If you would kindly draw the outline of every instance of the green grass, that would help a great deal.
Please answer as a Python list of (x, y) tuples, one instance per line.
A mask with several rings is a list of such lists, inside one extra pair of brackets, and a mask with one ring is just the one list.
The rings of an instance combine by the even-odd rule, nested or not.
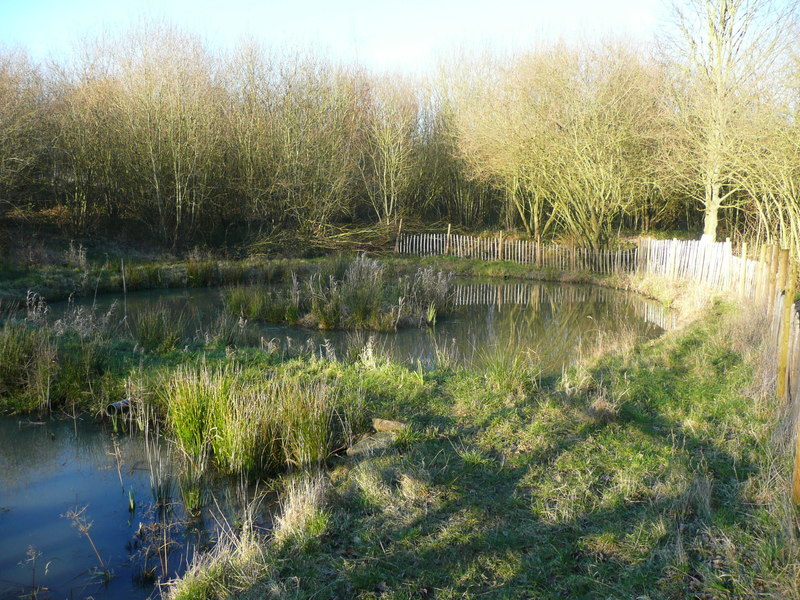
[(276, 290), (266, 286), (236, 286), (225, 290), (223, 294), (227, 312), (232, 315), (271, 322), (299, 324), (324, 330), (346, 329), (351, 330), (393, 331), (400, 327), (433, 325), (438, 317), (445, 317), (453, 310), (453, 276), (429, 268), (419, 269), (409, 275), (389, 274), (381, 262), (361, 255), (353, 259), (339, 257), (320, 264), (316, 272), (301, 280), (293, 272), (291, 288), (287, 290)]
[[(477, 367), (422, 372), (387, 362), (373, 349), (354, 352), (341, 362), (267, 353), (212, 341), (183, 350), (142, 354), (133, 350), (136, 342), (68, 330), (60, 334), (29, 323), (6, 322), (0, 333), (3, 410), (35, 409), (43, 397), (30, 384), (37, 364), (48, 365), (51, 406), (69, 407), (68, 398), (91, 410), (106, 396), (121, 394), (131, 377), (141, 381), (141, 399), (192, 460), (224, 472), (258, 477), (297, 470), (279, 490), (278, 528), (264, 539), (242, 530), (199, 561), (173, 590), (174, 598), (278, 597), (297, 598), (788, 598), (799, 597), (800, 556), (796, 542), (797, 512), (787, 502), (793, 443), (780, 438), (782, 409), (771, 396), (755, 392), (762, 375), (758, 344), (762, 331), (755, 319), (738, 320), (729, 305), (705, 306), (698, 322), (651, 342), (631, 347), (614, 343), (614, 351), (568, 369), (556, 380), (538, 381), (535, 364), (491, 354)], [(410, 424), (388, 449), (353, 460), (336, 453), (368, 428), (367, 417), (398, 419)], [(680, 307), (686, 291), (652, 281), (640, 284), (645, 291)], [(539, 276), (521, 266), (489, 263), (471, 271), (494, 276)], [(386, 277), (414, 276), (418, 263), (387, 261)], [(323, 485), (305, 485), (302, 472), (327, 467)], [(425, 261), (421, 265), (436, 271), (449, 261)], [(342, 262), (330, 265), (335, 277), (345, 276)]]
[(154, 305), (143, 308), (132, 315), (134, 334), (141, 348), (146, 352), (166, 353), (174, 349), (181, 343), (184, 326), (184, 318), (182, 314), (178, 314), (162, 301)]
[(56, 348), (47, 330), (24, 323), (7, 320), (0, 329), (0, 401), (7, 399), (16, 410), (47, 410), (50, 405), (52, 383), (55, 377), (56, 365)]
[(800, 556), (791, 531), (797, 526), (795, 513), (786, 505), (790, 458), (772, 441), (781, 410), (770, 397), (754, 397), (748, 392), (758, 369), (757, 350), (741, 335), (748, 325), (736, 320), (730, 307), (717, 305), (695, 324), (657, 340), (570, 370), (552, 385), (508, 389), (486, 383), (486, 373), (464, 370), (417, 374), (382, 363), (344, 366), (341, 376), (360, 371), (371, 414), (410, 421), (410, 429), (389, 450), (356, 460), (334, 461), (324, 519), (305, 530), (315, 532), (315, 541), (287, 547), (279, 538), (264, 543), (271, 568), (242, 597), (261, 597), (271, 590), (284, 590), (287, 597), (354, 598), (716, 598), (797, 597)]
[(334, 452), (346, 446), (355, 435), (365, 430), (363, 393), (359, 387), (346, 381), (329, 381), (329, 374), (303, 362), (290, 362), (277, 369), (255, 365), (244, 367), (229, 359), (221, 365), (211, 366), (205, 362), (181, 365), (169, 375), (158, 391), (160, 405), (164, 407), (166, 427), (177, 446), (193, 465), (206, 465), (210, 456), (222, 473), (256, 476), (274, 474), (282, 469), (319, 467)]

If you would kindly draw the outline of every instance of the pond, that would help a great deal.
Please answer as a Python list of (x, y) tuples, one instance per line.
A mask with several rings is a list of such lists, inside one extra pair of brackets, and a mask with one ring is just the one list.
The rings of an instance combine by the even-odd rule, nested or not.
[[(164, 573), (173, 577), (183, 572), (196, 550), (208, 548), (221, 530), (248, 503), (261, 496), (256, 489), (219, 481), (208, 482), (200, 492), (205, 499), (203, 509), (189, 514), (183, 500), (188, 490), (178, 477), (170, 447), (156, 436), (117, 434), (99, 423), (77, 419), (37, 421), (24, 417), (0, 417), (0, 599), (27, 597), (50, 598), (106, 598), (139, 599), (157, 594), (156, 580)], [(270, 499), (264, 499), (258, 511), (256, 525), (268, 528)]]
[[(155, 433), (149, 436), (115, 433), (109, 426), (78, 418), (40, 422), (27, 417), (0, 417), (0, 598), (109, 598), (138, 599), (159, 596), (158, 578), (182, 574), (196, 550), (210, 547), (217, 535), (242, 507), (259, 495), (258, 490), (225, 481), (208, 482), (198, 491), (179, 479), (170, 447)], [(501, 283), (472, 280), (457, 282), (455, 314), (432, 328), (406, 329), (393, 333), (322, 332), (254, 322), (242, 323), (251, 344), (299, 348), (343, 358), (367, 348), (415, 368), (431, 369), (441, 362), (479, 367), (498, 354), (523, 353), (538, 364), (541, 376), (554, 375), (583, 355), (617, 337), (651, 339), (672, 326), (672, 316), (658, 304), (633, 294), (594, 286), (544, 283)], [(78, 305), (130, 314), (156, 302), (164, 302), (185, 319), (185, 343), (202, 338), (224, 307), (219, 289), (195, 289), (143, 292), (79, 300)], [(257, 512), (256, 524), (267, 531), (274, 501), (266, 498)], [(194, 513), (185, 509), (187, 493), (201, 494), (203, 508)], [(65, 304), (50, 306), (50, 319), (56, 319), (67, 310)]]
[[(456, 311), (450, 318), (440, 320), (434, 328), (408, 328), (389, 333), (377, 332), (321, 331), (253, 321), (242, 323), (246, 333), (241, 339), (252, 345), (269, 344), (288, 349), (303, 348), (341, 358), (361, 349), (371, 337), (373, 349), (394, 361), (413, 367), (433, 369), (444, 356), (452, 364), (480, 366), (481, 361), (494, 352), (524, 351), (535, 356), (543, 376), (556, 374), (599, 344), (615, 336), (631, 336), (636, 339), (654, 338), (674, 326), (673, 315), (660, 304), (636, 294), (598, 286), (544, 282), (500, 283), (476, 280), (461, 280), (455, 285)], [(221, 289), (206, 288), (135, 292), (127, 295), (113, 294), (77, 300), (76, 306), (93, 307), (102, 313), (113, 306), (118, 315), (131, 314), (158, 303), (163, 303), (185, 322), (184, 341), (201, 340), (224, 309)], [(50, 306), (51, 319), (57, 319), (67, 308), (67, 302)]]

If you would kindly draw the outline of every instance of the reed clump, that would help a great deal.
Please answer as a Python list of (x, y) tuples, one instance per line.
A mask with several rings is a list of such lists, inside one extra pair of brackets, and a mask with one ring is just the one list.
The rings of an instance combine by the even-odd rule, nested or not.
[(146, 352), (163, 353), (168, 352), (178, 346), (181, 341), (185, 325), (182, 313), (177, 313), (164, 303), (160, 302), (153, 306), (145, 308), (133, 314), (132, 317), (135, 336), (139, 344)]
[(246, 318), (301, 325), (326, 330), (344, 329), (351, 330), (393, 331), (401, 327), (434, 325), (437, 317), (447, 316), (454, 308), (454, 289), (452, 276), (430, 269), (421, 269), (413, 276), (396, 279), (389, 275), (383, 263), (362, 255), (350, 261), (339, 258), (325, 262), (302, 282), (293, 273), (291, 287), (287, 290), (275, 290), (265, 286), (240, 286), (226, 290), (223, 295), (228, 313)]
[(279, 370), (274, 372), (248, 371), (236, 365), (214, 367), (204, 364), (179, 367), (166, 382), (160, 392), (161, 400), (166, 410), (166, 423), (177, 445), (194, 464), (204, 464), (210, 456), (222, 472), (233, 474), (261, 475), (287, 468), (304, 468), (320, 465), (333, 453), (347, 444), (354, 428), (361, 427), (364, 420), (363, 400), (359, 389), (328, 382), (324, 377)]
[(46, 410), (50, 405), (52, 384), (56, 376), (58, 367), (56, 347), (48, 330), (22, 322), (10, 321), (5, 322), (0, 330), (0, 400), (17, 410)]

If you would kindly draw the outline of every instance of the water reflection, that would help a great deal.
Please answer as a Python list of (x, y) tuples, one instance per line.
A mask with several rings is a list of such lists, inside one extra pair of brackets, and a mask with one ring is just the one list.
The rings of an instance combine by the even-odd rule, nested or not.
[[(55, 420), (40, 424), (23, 418), (0, 418), (0, 595), (1, 599), (19, 598), (40, 587), (39, 597), (66, 598), (145, 598), (156, 590), (154, 583), (183, 572), (196, 550), (208, 547), (219, 532), (219, 524), (239, 513), (243, 504), (250, 502), (258, 491), (220, 482), (209, 482), (204, 493), (217, 499), (197, 513), (188, 513), (181, 497), (176, 467), (168, 446), (152, 437), (149, 450), (144, 436), (117, 435), (92, 422)], [(83, 507), (89, 533), (102, 561), (114, 575), (105, 583), (98, 571), (99, 561), (88, 540), (65, 515)], [(153, 484), (159, 478), (168, 495), (155, 498)], [(150, 469), (156, 460), (163, 466), (159, 475)], [(260, 518), (266, 525), (268, 512), (266, 504)], [(34, 553), (37, 561), (28, 560)]]
[[(434, 329), (404, 329), (394, 333), (362, 333), (307, 330), (252, 321), (245, 323), (244, 343), (294, 350), (303, 349), (341, 358), (358, 351), (369, 337), (373, 337), (375, 347), (392, 360), (414, 367), (435, 368), (444, 351), (449, 353), (448, 360), (457, 364), (474, 364), (475, 357), (496, 347), (527, 348), (539, 358), (543, 375), (555, 373), (610, 335), (617, 334), (649, 339), (675, 326), (672, 315), (659, 304), (635, 294), (596, 286), (542, 282), (501, 283), (480, 281), (464, 281), (457, 284), (455, 292), (457, 310), (450, 318), (440, 320)], [(176, 314), (181, 314), (186, 322), (185, 341), (202, 338), (218, 319), (223, 307), (220, 291), (215, 289), (141, 291), (127, 296), (128, 312), (134, 312), (157, 302), (166, 302)], [(100, 298), (96, 303), (97, 310), (106, 310), (115, 301), (121, 306), (120, 297), (112, 295)], [(52, 316), (57, 319), (64, 304), (52, 306)]]

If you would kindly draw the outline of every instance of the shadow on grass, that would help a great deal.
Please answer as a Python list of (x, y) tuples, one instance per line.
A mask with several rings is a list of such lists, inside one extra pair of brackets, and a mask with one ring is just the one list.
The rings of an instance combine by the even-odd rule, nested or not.
[[(314, 551), (281, 558), (280, 577), (293, 579), (299, 597), (338, 598), (752, 598), (778, 588), (788, 551), (777, 527), (765, 515), (764, 508), (746, 500), (742, 485), (762, 471), (758, 436), (729, 437), (736, 418), (757, 419), (738, 390), (747, 368), (725, 345), (708, 343), (702, 331), (690, 331), (671, 341), (658, 341), (627, 360), (603, 363), (592, 371), (593, 379), (610, 388), (625, 382), (627, 396), (620, 411), (608, 420), (589, 416), (587, 398), (570, 398), (551, 389), (512, 403), (481, 387), (479, 377), (453, 384), (462, 374), (435, 374), (432, 396), (441, 400), (413, 416), (414, 429), (439, 432), (417, 442), (343, 467), (331, 528)], [(465, 409), (459, 410), (460, 394), (471, 387), (473, 396)], [(364, 471), (371, 473), (375, 494), (357, 475)], [(486, 433), (505, 423), (512, 423), (498, 434)]]

